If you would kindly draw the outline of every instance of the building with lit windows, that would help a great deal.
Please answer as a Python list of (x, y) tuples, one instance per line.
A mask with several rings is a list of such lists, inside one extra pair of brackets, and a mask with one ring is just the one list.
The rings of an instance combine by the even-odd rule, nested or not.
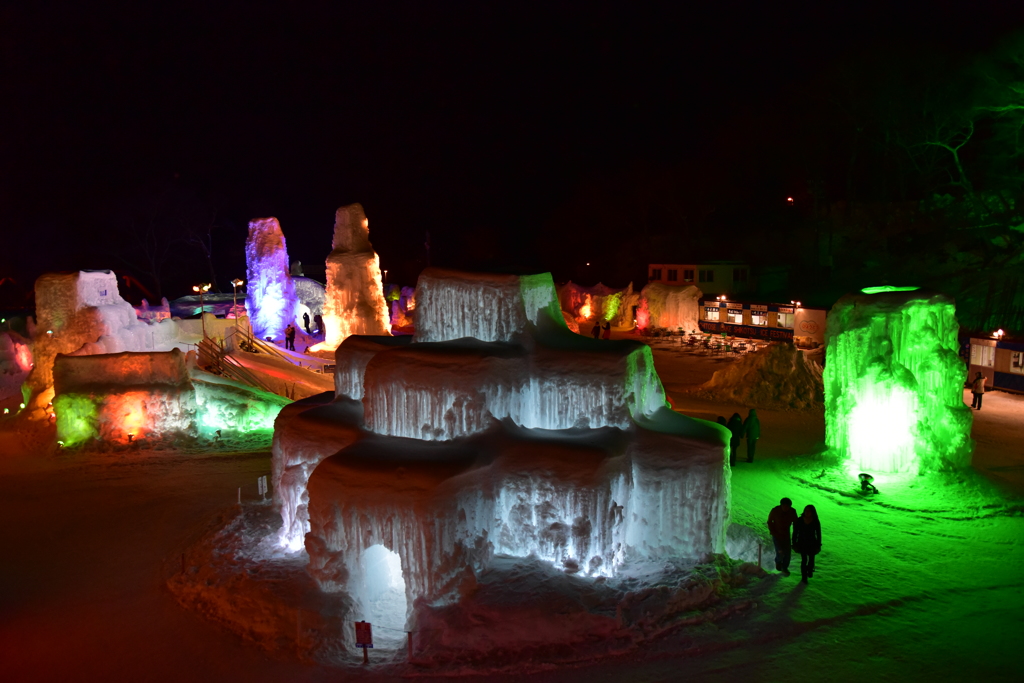
[(804, 307), (801, 302), (777, 303), (761, 303), (733, 300), (724, 295), (706, 297), (699, 303), (699, 326), (704, 333), (726, 333), (733, 336), (791, 341), (800, 346), (812, 348), (823, 345), (827, 310), (819, 308)]

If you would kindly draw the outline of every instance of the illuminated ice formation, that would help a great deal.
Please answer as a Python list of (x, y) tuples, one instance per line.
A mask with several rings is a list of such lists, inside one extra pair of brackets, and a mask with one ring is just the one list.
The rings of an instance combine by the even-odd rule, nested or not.
[(327, 284), (324, 308), (325, 341), (313, 348), (332, 351), (347, 337), (354, 334), (387, 335), (390, 330), (388, 307), (384, 298), (379, 260), (369, 240), (368, 221), (359, 203), (337, 209), (332, 251), (326, 261)]
[[(633, 308), (639, 304), (640, 294), (633, 291), (632, 282), (625, 289), (617, 290), (599, 283), (592, 287), (585, 287), (570, 281), (558, 288), (558, 297), (561, 309), (571, 315), (575, 321), (583, 327), (584, 321), (610, 322), (613, 327), (633, 327)], [(589, 333), (590, 329), (582, 329), (581, 334)]]
[(285, 238), (277, 219), (272, 217), (250, 221), (246, 246), (247, 286), (247, 305), (254, 334), (261, 339), (268, 337), (279, 339), (283, 337), (285, 328), (295, 320), (297, 301), (295, 287), (291, 279)]
[(43, 275), (35, 282), (36, 330), (33, 340), (34, 367), (26, 381), (32, 393), (30, 416), (39, 419), (46, 416), (46, 408), (53, 395), (53, 361), (58, 354), (83, 355), (169, 350), (178, 340), (178, 326), (170, 319), (154, 323), (138, 320), (135, 309), (119, 295), (116, 276), (112, 271), (81, 271), (77, 272)]
[(313, 329), (313, 318), (317, 315), (322, 315), (326, 297), (326, 291), (324, 286), (312, 279), (302, 276), (292, 276), (292, 281), (294, 286), (298, 304), (296, 311), (294, 324), (301, 330), (303, 323), (303, 313), (309, 314), (311, 329)]
[(537, 556), (571, 572), (610, 577), (622, 563), (637, 559), (696, 558), (725, 549), (729, 474), (724, 455), (726, 432), (718, 425), (685, 417), (669, 409), (648, 346), (630, 341), (601, 341), (571, 334), (565, 327), (550, 276), (477, 275), (428, 268), (418, 285), (416, 338), (349, 337), (337, 348), (336, 396), (315, 397), (286, 407), (276, 422), (274, 445), (275, 497), (283, 514), (282, 545), (310, 553), (309, 570), (324, 590), (346, 589), (369, 611), (358, 577), (366, 553), (379, 544), (399, 556), (409, 606), (420, 597), (436, 603), (455, 599), (494, 555)]
[(827, 443), (857, 471), (899, 473), (912, 473), (967, 466), (970, 462), (972, 414), (961, 398), (966, 369), (958, 356), (957, 331), (954, 302), (943, 295), (914, 288), (878, 287), (845, 296), (834, 305), (827, 320), (824, 380)]
[(287, 400), (187, 366), (184, 355), (177, 348), (169, 352), (125, 353), (86, 356), (59, 356), (54, 365), (55, 396), (53, 401), (57, 427), (57, 438), (69, 447), (92, 441), (111, 443), (145, 442), (211, 434), (218, 429), (225, 435), (272, 428), (275, 418)]
[(695, 286), (675, 286), (658, 283), (650, 283), (641, 291), (640, 298), (649, 313), (649, 326), (673, 330), (682, 329), (687, 332), (698, 329), (698, 302), (703, 293)]

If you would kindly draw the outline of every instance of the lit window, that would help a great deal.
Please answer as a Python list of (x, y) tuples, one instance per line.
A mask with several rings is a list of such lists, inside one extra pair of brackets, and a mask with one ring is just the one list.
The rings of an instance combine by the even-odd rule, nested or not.
[(972, 344), (971, 349), (971, 365), (976, 365), (984, 367), (990, 367), (994, 366), (995, 346), (976, 345)]
[(727, 322), (735, 324), (743, 324), (743, 313), (741, 309), (728, 309)]
[(777, 327), (781, 328), (792, 329), (794, 322), (794, 313), (785, 313), (779, 312), (777, 319)]
[(1016, 351), (1011, 354), (1010, 372), (1018, 374), (1024, 374), (1024, 352)]
[(763, 311), (751, 311), (751, 325), (767, 325), (767, 312)]
[(709, 321), (718, 321), (720, 318), (720, 309), (717, 307), (705, 307), (705, 319)]

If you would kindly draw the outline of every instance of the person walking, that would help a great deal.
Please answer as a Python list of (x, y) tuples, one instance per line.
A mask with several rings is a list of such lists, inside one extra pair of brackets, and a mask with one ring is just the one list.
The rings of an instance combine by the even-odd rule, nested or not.
[(595, 323), (592, 329), (592, 335), (594, 339), (599, 339), (601, 334), (601, 326), (599, 321)]
[(610, 322), (606, 322), (603, 328), (602, 338), (606, 340), (610, 340), (611, 331), (611, 327)]
[(978, 410), (981, 410), (983, 396), (985, 392), (985, 378), (981, 372), (977, 372), (976, 377), (972, 384), (972, 389), (973, 399), (971, 407)]
[(296, 334), (296, 328), (290, 323), (285, 330), (285, 346), (286, 350), (290, 350), (294, 351), (295, 349), (294, 343)]
[(815, 556), (820, 552), (822, 543), (820, 523), (814, 505), (809, 505), (804, 508), (802, 515), (793, 523), (792, 546), (801, 556), (801, 581), (806, 584), (813, 575), (815, 567)]
[(730, 445), (730, 466), (735, 466), (737, 462), (737, 454), (739, 445), (742, 440), (744, 428), (742, 419), (739, 413), (734, 413), (728, 422), (726, 426), (731, 432)]
[(751, 408), (746, 419), (743, 424), (744, 434), (747, 441), (747, 463), (753, 463), (754, 459), (756, 443), (760, 436), (760, 422), (755, 409)]
[(303, 312), (303, 322), (305, 330), (307, 335), (311, 335), (310, 326), (310, 317), (308, 312)]
[(789, 567), (791, 556), (791, 539), (790, 530), (797, 517), (790, 498), (785, 497), (780, 500), (780, 504), (771, 510), (767, 522), (768, 529), (772, 538), (775, 550), (775, 568), (785, 576), (790, 576)]

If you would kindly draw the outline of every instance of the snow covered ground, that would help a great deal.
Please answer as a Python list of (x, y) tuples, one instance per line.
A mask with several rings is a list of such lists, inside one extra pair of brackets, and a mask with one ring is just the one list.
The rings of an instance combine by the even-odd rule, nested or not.
[[(615, 643), (614, 653), (588, 663), (591, 645), (584, 641), (491, 662), (485, 650), (469, 664), (408, 665), (402, 652), (372, 651), (369, 670), (360, 670), (357, 652), (347, 651), (332, 665), (297, 659), (302, 640), (318, 628), (343, 628), (329, 620), (306, 622), (303, 615), (331, 613), (330, 602), (319, 597), (299, 564), (237, 561), (234, 603), (254, 627), (247, 640), (179, 604), (167, 586), (180, 571), (184, 553), (188, 572), (204, 573), (201, 539), (236, 516), (237, 488), (243, 487), (243, 508), (255, 531), (274, 522), (257, 495), (256, 478), (270, 472), (269, 448), (254, 441), (225, 444), (216, 452), (118, 450), (93, 454), (53, 452), (41, 434), (18, 432), (9, 420), (0, 423), (0, 509), (8, 539), (0, 560), (0, 654), (4, 681), (165, 680), (327, 681), (355, 675), (364, 680), (431, 679), (458, 674), (468, 679), (517, 680), (528, 670), (537, 681), (812, 680), (989, 681), (1020, 680), (1019, 637), (1024, 631), (1024, 448), (1024, 397), (994, 392), (986, 395), (984, 410), (974, 413), (975, 467), (964, 475), (876, 481), (882, 495), (865, 500), (846, 477), (826, 470), (816, 456), (823, 438), (823, 418), (818, 414), (760, 411), (763, 432), (755, 464), (739, 463), (733, 473), (733, 511), (736, 521), (761, 522), (782, 495), (818, 507), (825, 543), (810, 585), (776, 575), (720, 588), (721, 612), (697, 621), (690, 612), (658, 634)], [(711, 419), (745, 407), (707, 402), (686, 392), (729, 361), (656, 346), (657, 367), (678, 410)], [(534, 597), (562, 579), (527, 570), (496, 595)], [(261, 623), (294, 622), (297, 638), (282, 634), (274, 644), (259, 640)], [(516, 629), (530, 626), (520, 606), (511, 602), (506, 613)], [(296, 616), (271, 612), (284, 590)], [(267, 604), (247, 600), (266, 590)], [(554, 668), (547, 660), (576, 661)]]

